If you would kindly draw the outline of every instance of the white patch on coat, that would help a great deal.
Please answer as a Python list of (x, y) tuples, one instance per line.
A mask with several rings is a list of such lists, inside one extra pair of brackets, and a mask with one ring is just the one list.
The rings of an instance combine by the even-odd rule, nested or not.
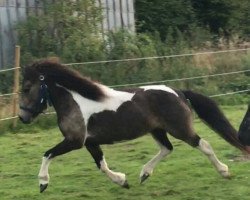
[(145, 90), (160, 90), (168, 92), (173, 94), (177, 96), (178, 98), (178, 94), (171, 88), (164, 85), (149, 85), (147, 86), (141, 86), (140, 88), (144, 89)]
[(105, 110), (116, 111), (120, 105), (127, 101), (131, 101), (131, 100), (134, 95), (134, 93), (130, 93), (121, 91), (117, 91), (107, 87), (103, 85), (98, 85), (103, 91), (106, 96), (105, 96), (103, 100), (99, 101), (95, 101), (84, 97), (78, 93), (74, 91), (69, 90), (65, 88), (68, 92), (69, 91), (73, 98), (80, 108), (86, 126), (87, 126), (89, 118), (92, 114), (101, 112)]

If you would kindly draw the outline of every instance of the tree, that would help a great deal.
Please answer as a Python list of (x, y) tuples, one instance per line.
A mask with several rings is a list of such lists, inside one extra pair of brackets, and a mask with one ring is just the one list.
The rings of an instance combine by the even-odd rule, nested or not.
[(163, 40), (167, 37), (167, 30), (171, 27), (180, 30), (181, 32), (185, 32), (189, 31), (192, 26), (196, 24), (195, 13), (190, 0), (174, 0), (176, 1), (168, 0), (135, 0), (135, 4), (137, 23), (137, 32), (150, 32), (159, 31), (160, 35)]
[(217, 34), (219, 33), (221, 29), (227, 34), (229, 34), (233, 29), (237, 29), (238, 14), (240, 11), (238, 6), (238, 2), (233, 0), (192, 0), (192, 4), (196, 14), (197, 18), (199, 21), (200, 25), (204, 27), (207, 26), (209, 27), (212, 33), (216, 33)]
[(162, 39), (165, 40), (168, 30), (175, 29), (180, 30), (182, 34), (189, 36), (196, 32), (198, 27), (199, 30), (203, 29), (204, 31), (209, 30), (212, 36), (224, 36), (229, 37), (235, 34), (242, 35), (245, 37), (249, 37), (250, 29), (250, 0), (237, 0), (239, 1), (231, 0), (174, 0), (176, 1), (168, 0), (136, 0), (135, 3), (137, 23), (137, 30), (140, 32), (159, 32)]

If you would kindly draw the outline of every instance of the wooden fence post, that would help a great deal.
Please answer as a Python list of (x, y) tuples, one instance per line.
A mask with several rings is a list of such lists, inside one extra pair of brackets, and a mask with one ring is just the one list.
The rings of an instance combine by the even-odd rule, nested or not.
[[(15, 49), (15, 61), (14, 78), (14, 82), (13, 93), (15, 93), (13, 97), (13, 117), (17, 116), (18, 112), (18, 104), (19, 92), (19, 88), (20, 72), (20, 46), (16, 46)], [(17, 118), (14, 118), (13, 121), (13, 127), (16, 127), (17, 123)]]

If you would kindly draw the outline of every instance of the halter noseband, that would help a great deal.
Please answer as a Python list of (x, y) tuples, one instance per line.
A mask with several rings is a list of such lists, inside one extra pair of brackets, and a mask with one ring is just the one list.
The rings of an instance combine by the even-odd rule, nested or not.
[(22, 106), (20, 106), (20, 109), (30, 112), (32, 114), (38, 114), (42, 113), (42, 107), (43, 105), (47, 105), (52, 106), (52, 104), (47, 84), (45, 83), (45, 79), (44, 75), (40, 75), (39, 77), (40, 83), (39, 96), (35, 104), (34, 108), (30, 108)]

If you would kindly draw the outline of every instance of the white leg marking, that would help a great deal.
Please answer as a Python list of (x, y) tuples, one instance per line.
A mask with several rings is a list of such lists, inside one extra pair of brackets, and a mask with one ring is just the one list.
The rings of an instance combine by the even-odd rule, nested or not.
[(102, 172), (106, 173), (107, 176), (115, 183), (119, 185), (124, 186), (126, 183), (126, 175), (122, 173), (118, 172), (113, 172), (113, 171), (109, 169), (104, 157), (103, 158), (100, 163)]
[(208, 157), (211, 162), (215, 167), (218, 172), (224, 177), (230, 177), (230, 172), (229, 174), (228, 166), (225, 164), (219, 161), (219, 160), (215, 154), (212, 148), (208, 142), (200, 138), (199, 145), (197, 148), (201, 151)]
[(49, 183), (49, 175), (48, 171), (49, 165), (51, 161), (52, 160), (48, 158), (50, 157), (43, 157), (42, 160), (42, 162), (38, 177), (39, 179), (39, 184), (42, 185), (40, 184), (44, 185)]
[(145, 175), (151, 175), (153, 172), (153, 170), (158, 163), (165, 157), (172, 152), (164, 146), (159, 143), (158, 143), (161, 148), (158, 154), (155, 156), (148, 162), (144, 165), (140, 174), (140, 178), (144, 177), (142, 176)]

